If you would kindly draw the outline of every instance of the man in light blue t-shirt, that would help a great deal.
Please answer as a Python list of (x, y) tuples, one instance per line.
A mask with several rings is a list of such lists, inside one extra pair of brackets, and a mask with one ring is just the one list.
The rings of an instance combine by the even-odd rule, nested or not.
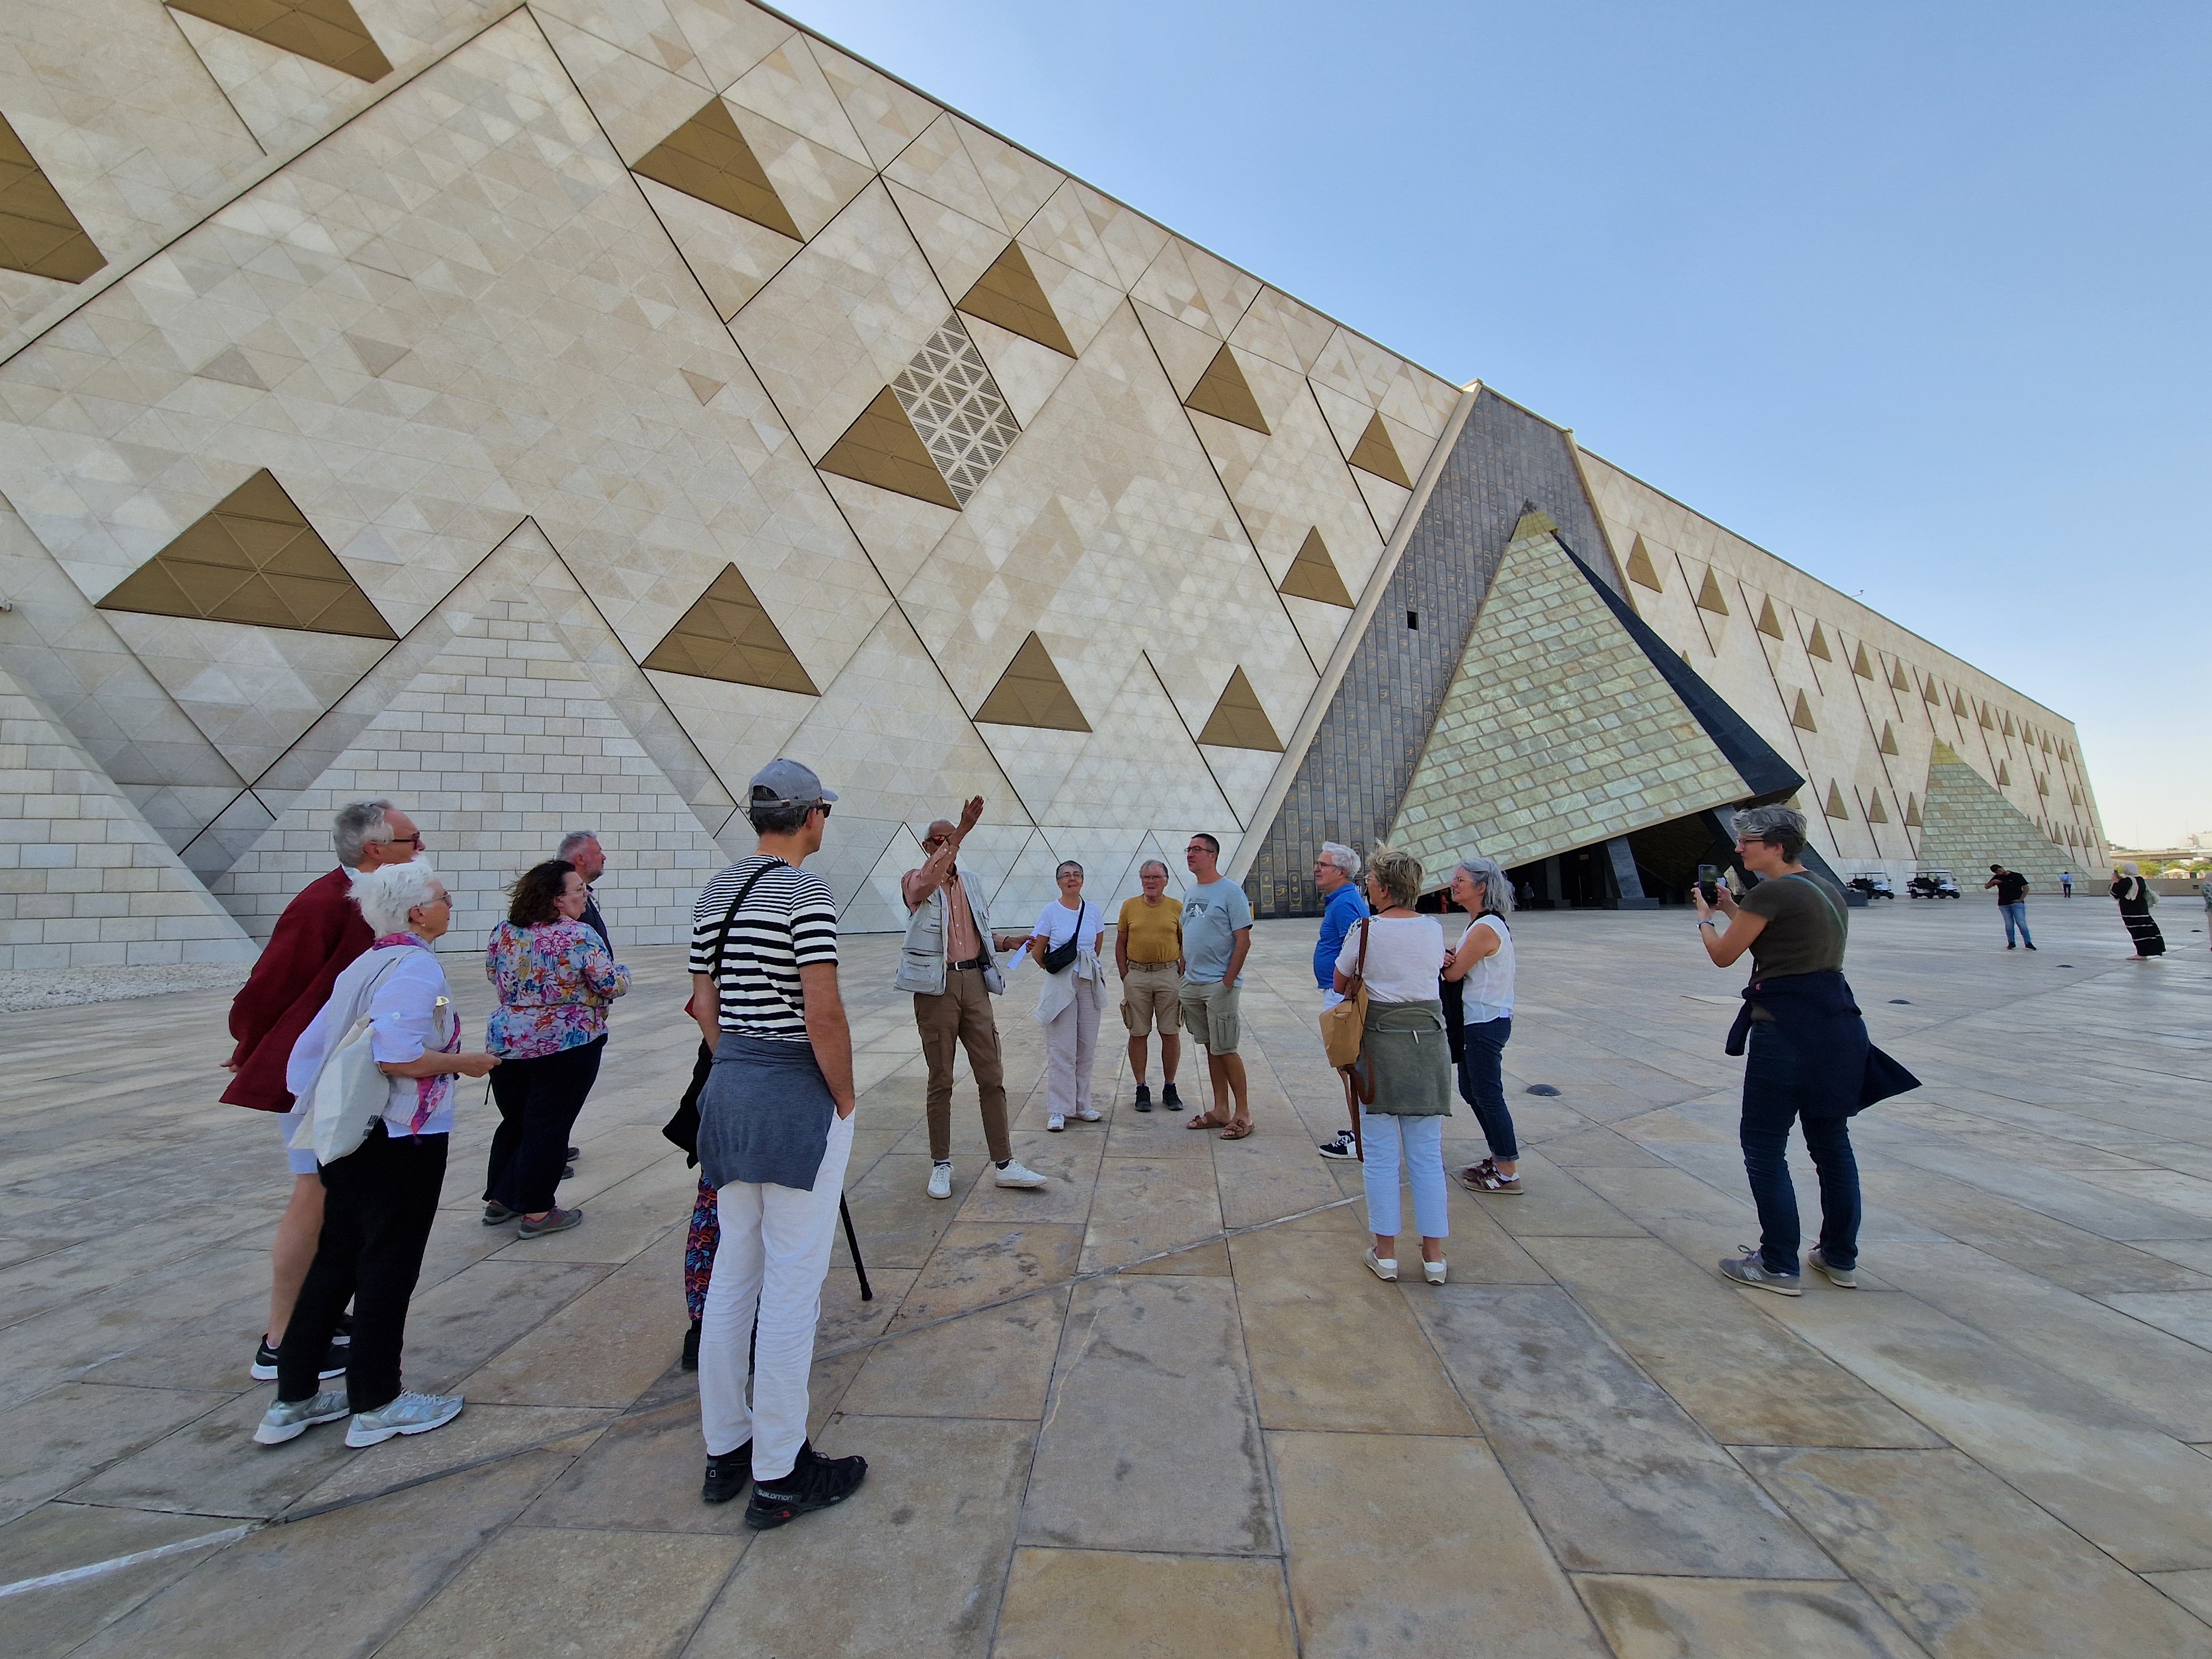
[[(1182, 916), (1183, 951), (1181, 1008), (1186, 1027), (1207, 1052), (1213, 1103), (1208, 1111), (1187, 1121), (1188, 1128), (1220, 1128), (1222, 1139), (1242, 1139), (1252, 1133), (1246, 1072), (1237, 1050), (1239, 1040), (1238, 1000), (1242, 969), (1250, 949), (1253, 915), (1243, 888), (1222, 876), (1218, 868), (1219, 842), (1202, 831), (1191, 838), (1185, 856), (1195, 883), (1184, 896)], [(1233, 1110), (1224, 1110), (1233, 1094)]]

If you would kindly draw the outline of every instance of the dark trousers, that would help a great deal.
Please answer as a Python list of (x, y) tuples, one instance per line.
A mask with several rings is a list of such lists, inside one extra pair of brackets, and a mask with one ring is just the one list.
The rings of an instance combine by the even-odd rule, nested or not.
[(1463, 1026), (1462, 1052), (1457, 1072), (1458, 1093), (1474, 1111), (1484, 1133), (1492, 1159), (1517, 1160), (1517, 1144), (1513, 1121), (1504, 1097), (1502, 1078), (1502, 1052), (1511, 1034), (1511, 1020), (1509, 1017)]
[(358, 1150), (320, 1170), (325, 1194), (324, 1219), (317, 1251), (279, 1346), (278, 1398), (289, 1402), (310, 1398), (319, 1391), (318, 1369), (349, 1299), (354, 1305), (355, 1322), (347, 1380), (349, 1403), (355, 1413), (380, 1409), (401, 1393), (401, 1357), (407, 1310), (440, 1200), (449, 1136), (392, 1137), (380, 1121)]
[(1799, 1273), (1800, 1222), (1796, 1192), (1788, 1169), (1787, 1149), (1792, 1122), (1800, 1123), (1818, 1175), (1823, 1217), (1819, 1242), (1823, 1258), (1841, 1269), (1856, 1267), (1862, 1207), (1859, 1179), (1846, 1116), (1803, 1116), (1796, 1109), (1802, 1061), (1791, 1045), (1766, 1023), (1753, 1023), (1749, 1036), (1740, 1136), (1748, 1181), (1761, 1225), (1760, 1260), (1770, 1273)]
[(491, 1143), (484, 1197), (514, 1211), (533, 1215), (552, 1209), (573, 1127), (594, 1084), (607, 1040), (604, 1037), (548, 1055), (504, 1060), (490, 1074), (491, 1090), (501, 1120)]

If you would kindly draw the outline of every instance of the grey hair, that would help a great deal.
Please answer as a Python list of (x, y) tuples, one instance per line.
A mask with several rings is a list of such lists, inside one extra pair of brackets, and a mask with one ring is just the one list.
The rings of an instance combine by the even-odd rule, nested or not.
[(386, 815), (392, 803), (384, 799), (353, 801), (340, 809), (334, 820), (332, 840), (338, 862), (349, 868), (358, 868), (364, 858), (366, 843), (388, 842), (393, 837)]
[(409, 912), (429, 902), (441, 879), (428, 860), (419, 858), (404, 863), (386, 866), (363, 875), (351, 884), (351, 896), (378, 937), (409, 930)]
[(1369, 860), (1369, 878), (1395, 906), (1412, 907), (1419, 896), (1424, 868), (1418, 858), (1407, 852), (1385, 847), (1376, 848)]
[(1360, 858), (1353, 849), (1340, 843), (1323, 842), (1316, 861), (1334, 864), (1348, 880), (1357, 880), (1360, 872)]
[(1139, 866), (1139, 873), (1140, 881), (1145, 873), (1151, 869), (1158, 868), (1162, 873), (1164, 878), (1169, 877), (1170, 873), (1164, 861), (1156, 858), (1145, 860)]
[(560, 842), (556, 856), (564, 861), (572, 860), (573, 854), (587, 842), (597, 843), (600, 838), (593, 830), (576, 830), (567, 833)]
[(1732, 827), (1736, 841), (1755, 840), (1778, 846), (1787, 859), (1796, 860), (1807, 841), (1807, 818), (1803, 813), (1785, 806), (1770, 805), (1735, 812)]
[(1060, 861), (1055, 869), (1055, 881), (1066, 872), (1072, 869), (1079, 876), (1085, 875), (1084, 866), (1078, 861), (1072, 860)]
[(1460, 860), (1455, 867), (1455, 873), (1464, 873), (1471, 882), (1481, 885), (1485, 893), (1480, 915), (1510, 915), (1513, 908), (1512, 884), (1502, 868), (1494, 860), (1477, 854), (1471, 854)]

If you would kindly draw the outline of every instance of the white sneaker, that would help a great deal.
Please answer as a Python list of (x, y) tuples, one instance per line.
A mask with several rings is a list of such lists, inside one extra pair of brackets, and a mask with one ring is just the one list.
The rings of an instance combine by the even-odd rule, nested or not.
[(1086, 1108), (1080, 1109), (1073, 1115), (1079, 1120), (1086, 1122), (1097, 1122), (1101, 1121), (1102, 1114), (1095, 1109)]
[(1441, 1285), (1446, 1283), (1447, 1266), (1445, 1261), (1424, 1261), (1422, 1265), (1425, 1282), (1432, 1285)]
[(948, 1199), (951, 1194), (952, 1167), (950, 1162), (934, 1163), (927, 1181), (927, 1189), (928, 1197), (939, 1200)]
[(460, 1414), (465, 1406), (462, 1397), (404, 1392), (375, 1412), (356, 1413), (344, 1440), (348, 1447), (358, 1449), (376, 1445), (398, 1435), (416, 1435), (440, 1428)]
[(994, 1170), (996, 1184), (1003, 1188), (1041, 1188), (1047, 1184), (1048, 1177), (1030, 1169), (1017, 1159), (1008, 1163), (1004, 1168)]
[(1059, 1112), (1048, 1115), (1047, 1127), (1049, 1133), (1063, 1133), (1066, 1127), (1066, 1116)]
[(1364, 1254), (1364, 1261), (1378, 1278), (1387, 1282), (1395, 1282), (1398, 1276), (1398, 1265), (1395, 1258), (1379, 1258), (1370, 1245)]

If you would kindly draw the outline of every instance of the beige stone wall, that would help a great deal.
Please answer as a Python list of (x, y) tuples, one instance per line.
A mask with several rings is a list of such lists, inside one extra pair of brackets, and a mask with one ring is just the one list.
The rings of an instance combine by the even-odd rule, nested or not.
[(2094, 798), (2070, 721), (1693, 511), (1599, 457), (1584, 451), (1587, 477), (1638, 612), (1809, 781), (1797, 803), (1808, 814), (1816, 847), (1840, 867), (1910, 871), (1921, 858), (1921, 813), (1935, 743), (1947, 743), (2041, 834), (2053, 841), (2053, 857), (2094, 871), (2106, 857)]

